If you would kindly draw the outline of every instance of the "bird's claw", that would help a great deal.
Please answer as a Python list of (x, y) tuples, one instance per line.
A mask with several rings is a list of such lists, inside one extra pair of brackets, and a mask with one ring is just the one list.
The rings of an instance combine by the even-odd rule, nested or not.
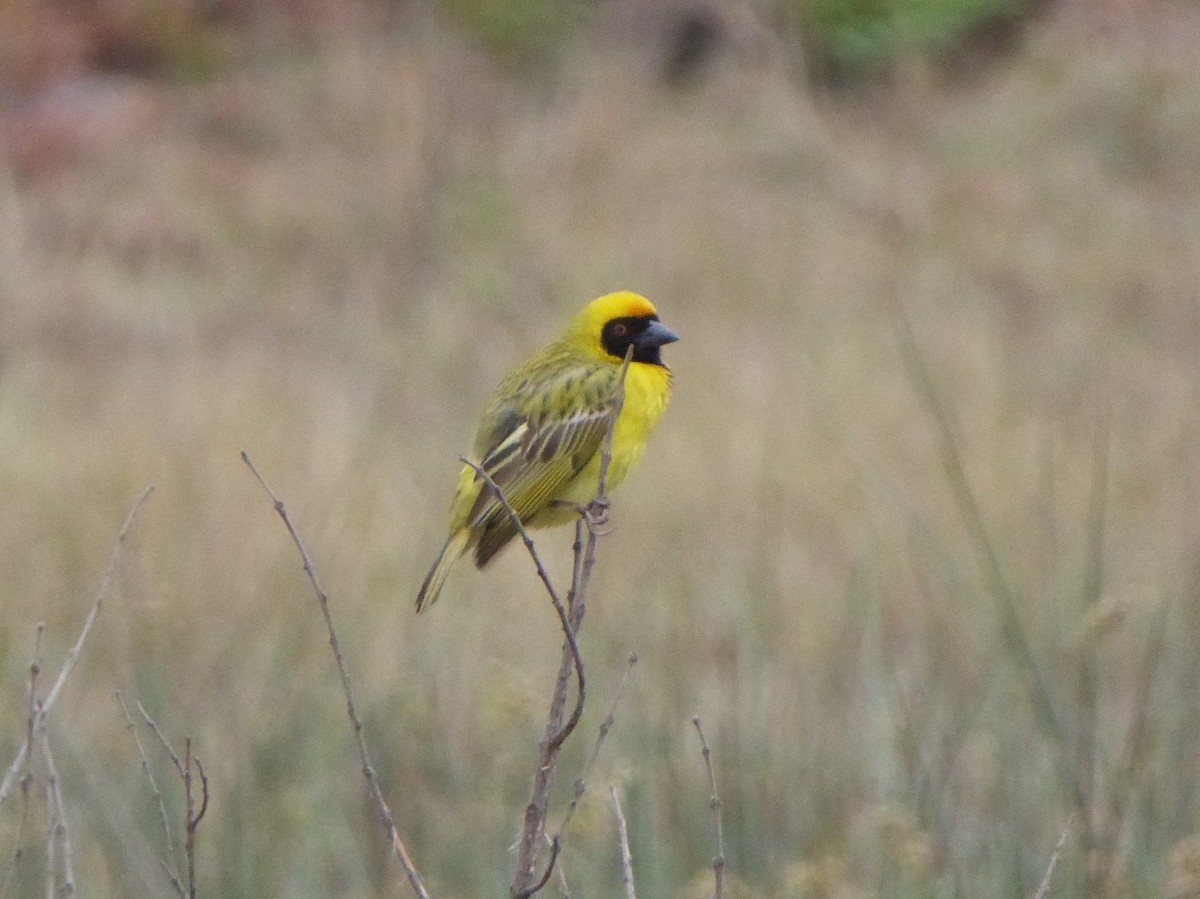
[(605, 497), (595, 497), (581, 507), (580, 513), (590, 532), (596, 536), (605, 536), (612, 533), (612, 529), (604, 526), (608, 525), (611, 506), (610, 501)]
[(604, 526), (608, 524), (611, 502), (605, 497), (595, 497), (585, 503), (578, 503), (562, 500), (555, 500), (551, 502), (552, 506), (570, 509), (581, 518), (591, 533), (596, 536), (605, 536), (612, 533), (612, 529)]

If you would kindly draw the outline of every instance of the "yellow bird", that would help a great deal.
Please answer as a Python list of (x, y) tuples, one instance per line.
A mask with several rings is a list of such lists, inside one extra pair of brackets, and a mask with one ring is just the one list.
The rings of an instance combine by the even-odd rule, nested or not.
[[(630, 345), (634, 348), (624, 384), (624, 399), (614, 428), (607, 488), (617, 487), (640, 459), (648, 437), (666, 408), (671, 393), (671, 373), (662, 360), (660, 348), (679, 337), (660, 322), (654, 304), (639, 294), (623, 291), (601, 296), (576, 314), (562, 336), (524, 361), (501, 382), (482, 414), (471, 457), (493, 479), (527, 528), (566, 523), (578, 514), (574, 509), (594, 498), (598, 487), (601, 444), (613, 418), (620, 369)], [(481, 568), (517, 534), (510, 517), (486, 482), (470, 465), (463, 466), (451, 507), (449, 536), (420, 589), (416, 605), (418, 612), (435, 602), (452, 564), (473, 547), (476, 567)]]

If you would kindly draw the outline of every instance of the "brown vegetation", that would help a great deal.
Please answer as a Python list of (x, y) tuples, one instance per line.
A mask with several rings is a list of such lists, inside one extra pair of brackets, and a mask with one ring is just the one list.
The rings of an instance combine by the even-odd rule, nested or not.
[[(684, 338), (671, 351), (677, 394), (640, 472), (614, 499), (614, 534), (602, 540), (582, 643), (592, 696), (610, 696), (632, 651), (641, 660), (567, 834), (561, 862), (573, 896), (616, 895), (624, 878), (607, 785), (617, 784), (641, 896), (703, 895), (712, 890), (712, 822), (691, 719), (702, 715), (722, 794), (727, 896), (1033, 895), (1055, 857), (1051, 896), (1196, 895), (1200, 598), (1197, 594), (1200, 222), (1200, 79), (1154, 42), (1117, 41), (1063, 13), (1038, 22), (1012, 57), (963, 84), (913, 63), (883, 84), (830, 97), (799, 83), (783, 52), (719, 56), (703, 79), (677, 90), (611, 48), (579, 51), (550, 83), (520, 84), (446, 27), (345, 30), (321, 42), (281, 37), (271, 53), (191, 82), (118, 79), (89, 70), (6, 103), (0, 193), (0, 514), (1, 766), (27, 738), (29, 666), (39, 621), (44, 670), (54, 671), (78, 635), (120, 518), (147, 483), (157, 488), (132, 531), (106, 607), (47, 725), (81, 895), (168, 895), (158, 812), (112, 691), (119, 689), (204, 760), (211, 798), (195, 847), (198, 896), (398, 896), (404, 893), (363, 784), (324, 632), (293, 551), (237, 453), (246, 448), (285, 498), (329, 590), (379, 780), (433, 897), (495, 895), (507, 884), (562, 634), (524, 555), (514, 549), (483, 577), (463, 568), (428, 619), (410, 611), (480, 402), (503, 372), (586, 298), (622, 286), (649, 294)], [(22, 813), (15, 793), (0, 807), (0, 862), (13, 870), (10, 897), (41, 889), (45, 840), (18, 842)], [(566, 744), (555, 802), (565, 805), (589, 746)], [(570, 534), (538, 538), (552, 575), (570, 569)], [(595, 733), (606, 704), (591, 702), (580, 733)], [(186, 814), (160, 774), (171, 822)]]

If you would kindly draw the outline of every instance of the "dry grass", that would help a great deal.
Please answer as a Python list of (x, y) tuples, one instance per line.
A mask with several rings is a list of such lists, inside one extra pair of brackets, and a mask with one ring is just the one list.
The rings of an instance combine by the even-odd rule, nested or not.
[[(615, 497), (615, 534), (602, 543), (584, 645), (593, 697), (580, 732), (593, 734), (630, 651), (642, 659), (568, 835), (562, 863), (575, 897), (615, 895), (622, 873), (604, 787), (619, 782), (642, 896), (701, 896), (712, 886), (709, 796), (689, 720), (701, 714), (719, 767), (730, 897), (1031, 895), (1068, 817), (1078, 814), (1049, 896), (1196, 895), (1200, 601), (1197, 595), (1200, 222), (1200, 81), (1047, 23), (1018, 57), (963, 86), (915, 74), (869, 96), (813, 98), (771, 71), (726, 64), (693, 91), (667, 94), (621, 59), (582, 57), (552, 97), (531, 100), (440, 31), (392, 44), (353, 42), (277, 55), (258, 67), (188, 90), (105, 84), (101, 95), (141, 113), (49, 172), (8, 169), (0, 180), (0, 675), (0, 758), (19, 748), (35, 624), (47, 622), (41, 655), (52, 668), (75, 637), (121, 516), (145, 484), (157, 486), (131, 538), (116, 590), (50, 723), (82, 895), (167, 895), (157, 812), (112, 691), (119, 688), (204, 759), (213, 798), (198, 838), (200, 896), (403, 896), (366, 799), (323, 631), (285, 533), (237, 457), (245, 448), (287, 501), (330, 594), (384, 791), (433, 896), (495, 896), (506, 882), (559, 645), (558, 625), (522, 553), (508, 552), (486, 576), (457, 571), (431, 616), (412, 616), (416, 587), (440, 541), (445, 503), (478, 406), (499, 375), (592, 294), (623, 286), (649, 293), (684, 340), (669, 349), (678, 394), (640, 474)], [(948, 475), (929, 396), (913, 381), (898, 335), (899, 308), (905, 308), (987, 536), (972, 535)], [(1002, 624), (1012, 613), (1058, 721), (1048, 728), (1030, 698), (1028, 665)], [(566, 571), (570, 534), (539, 540), (553, 571)], [(563, 798), (588, 749), (582, 739), (565, 748)], [(8, 858), (20, 810), (0, 812), (0, 859)], [(978, 561), (990, 548), (1009, 591), (1004, 597)], [(13, 893), (30, 895), (41, 875), (32, 863)]]

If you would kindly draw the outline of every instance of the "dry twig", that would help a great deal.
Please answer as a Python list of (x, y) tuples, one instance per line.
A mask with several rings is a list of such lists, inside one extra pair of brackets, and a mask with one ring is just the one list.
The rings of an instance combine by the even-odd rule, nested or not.
[(38, 739), (46, 768), (47, 828), (47, 852), (46, 891), (47, 899), (74, 896), (75, 890), (71, 845), (67, 825), (60, 778), (51, 750), (47, 729), (43, 717)]
[[(611, 464), (613, 432), (624, 402), (625, 379), (632, 356), (632, 345), (620, 368), (614, 393), (614, 410), (600, 450), (600, 461), (596, 496), (582, 511), (576, 526), (572, 583), (567, 602), (568, 614), (563, 626), (565, 638), (559, 672), (551, 701), (544, 738), (541, 744), (541, 761), (535, 774), (529, 802), (526, 806), (515, 875), (510, 891), (511, 899), (527, 899), (543, 887), (551, 875), (561, 847), (560, 836), (550, 841), (551, 855), (541, 876), (535, 874), (538, 854), (544, 840), (551, 788), (559, 748), (577, 724), (583, 701), (582, 661), (578, 654), (577, 638), (586, 607), (586, 591), (595, 559), (595, 548), (599, 531), (594, 517), (608, 508), (607, 487), (608, 470)], [(574, 668), (580, 678), (576, 709), (564, 726), (563, 719), (571, 673)]]
[[(150, 486), (138, 497), (117, 534), (106, 570), (80, 633), (68, 652), (61, 669), (49, 693), (36, 712), (35, 718), (43, 719), (49, 714), (80, 655), (84, 644), (101, 610), (103, 602), (116, 571), (125, 539), (141, 507), (154, 488)], [(31, 726), (27, 732), (26, 739), (0, 785), (0, 805), (7, 798), (17, 774), (21, 771), (29, 756), (35, 727)]]
[(697, 716), (691, 719), (701, 741), (702, 753), (711, 787), (710, 808), (713, 813), (716, 835), (717, 853), (712, 862), (715, 884), (715, 899), (723, 899), (724, 869), (726, 865), (722, 815), (722, 805), (717, 788), (714, 768), (711, 757), (711, 749), (702, 730), (701, 719)]
[[(159, 862), (170, 879), (177, 894), (183, 899), (196, 899), (195, 856), (196, 850), (195, 833), (207, 810), (209, 799), (208, 781), (199, 758), (192, 754), (190, 737), (185, 737), (185, 753), (182, 760), (142, 704), (138, 701), (137, 707), (148, 727), (156, 737), (169, 757), (184, 786), (185, 798), (185, 857), (187, 869), (187, 880), (186, 889), (172, 867), (164, 859)], [(201, 803), (197, 810), (192, 767), (198, 772), (201, 788)], [(169, 847), (172, 842), (163, 809), (163, 825)]]
[[(185, 742), (185, 757), (182, 775), (185, 789), (186, 813), (186, 830), (185, 853), (187, 863), (189, 899), (196, 899), (195, 857), (196, 844), (195, 839), (196, 831), (207, 810), (209, 799), (208, 780), (199, 758), (193, 755), (191, 747), (191, 737), (186, 737)], [(201, 788), (201, 801), (197, 809), (194, 785), (194, 776), (199, 776)], [(194, 767), (196, 775), (192, 775)]]
[(310, 558), (285, 508), (284, 504), (269, 487), (246, 453), (242, 450), (241, 458), (268, 495), (285, 526), (302, 559), (303, 568), (314, 591), (326, 626), (351, 725), (355, 735), (363, 773), (393, 849), (415, 894), (421, 899), (429, 899), (429, 895), (413, 863), (396, 827), (392, 813), (383, 795), (376, 772), (371, 761), (362, 723), (355, 703), (350, 680), (332, 620), (328, 595), (320, 585)]
[(633, 875), (633, 862), (628, 837), (627, 823), (622, 810), (617, 790), (614, 785), (610, 785), (610, 795), (618, 828), (622, 865), (622, 881), (625, 888), (626, 899), (636, 899)]
[[(30, 803), (29, 790), (33, 780), (32, 774), (29, 770), (29, 759), (27, 755), (22, 768), (25, 772), (19, 781), (22, 797), (22, 809), (16, 832), (13, 852), (6, 869), (3, 885), (0, 889), (0, 899), (5, 899), (9, 894), (9, 890), (24, 852), (24, 833), (28, 823)], [(41, 670), (41, 643), (45, 630), (45, 623), (39, 623), (36, 629), (34, 650), (30, 664), (27, 694), (26, 740), (29, 745), (33, 743), (39, 699), (37, 688), (37, 683)]]
[(1044, 899), (1048, 894), (1054, 872), (1064, 850), (1074, 819), (1073, 815), (1067, 822), (1054, 849), (1043, 878), (1032, 899)]
[(7, 899), (19, 867), (24, 857), (24, 836), (29, 819), (29, 788), (32, 780), (28, 775), (20, 779), (21, 797), (21, 814), (16, 827), (13, 852), (7, 864), (3, 883), (0, 887), (0, 899)]
[[(34, 652), (30, 665), (30, 673), (28, 685), (26, 727), (26, 746), (32, 746), (38, 726), (39, 710), (42, 706), (42, 701), (38, 694), (37, 683), (42, 670), (41, 655), (41, 645), (45, 632), (46, 627), (45, 623), (39, 623), (36, 628)], [(29, 756), (27, 752), (24, 765), (28, 768)]]
[[(53, 828), (52, 824), (48, 828), (44, 864), (45, 895), (46, 899), (54, 899), (57, 880), (57, 867), (55, 851), (56, 844), (53, 835)], [(54, 815), (52, 793), (49, 783), (47, 782), (44, 789), (47, 818), (52, 821)]]
[[(41, 645), (46, 625), (39, 623), (36, 631), (34, 652), (29, 671), (25, 741), (27, 747), (36, 747), (41, 756), (45, 774), (42, 786), (46, 825), (43, 872), (45, 896), (49, 899), (73, 896), (75, 889), (72, 857), (60, 777), (51, 749), (43, 700), (38, 691), (38, 680), (42, 670)], [(6, 896), (24, 849), (23, 841), (30, 805), (30, 791), (35, 782), (32, 750), (26, 750), (20, 769), (23, 773), (19, 779), (22, 795), (22, 811), (14, 850), (0, 895)]]
[(602, 745), (615, 721), (615, 713), (638, 659), (637, 654), (631, 654), (617, 687), (607, 715), (600, 726), (596, 741), (579, 777), (575, 783), (571, 801), (557, 831), (557, 835), (560, 839), (571, 820), (586, 789), (588, 779), (594, 767)]
[(571, 715), (567, 722), (558, 732), (552, 741), (556, 750), (576, 725), (582, 713), (586, 692), (586, 681), (584, 668), (575, 633), (565, 608), (536, 550), (536, 546), (504, 492), (481, 466), (463, 457), (460, 460), (473, 469), (493, 493), (509, 517), (522, 540), (548, 593), (560, 621), (575, 670), (577, 682), (576, 702)]
[(570, 889), (566, 878), (565, 867), (561, 862), (557, 866), (557, 872), (560, 892), (563, 899), (570, 899), (571, 895)]
[[(117, 690), (115, 695), (127, 723), (127, 727), (134, 741), (139, 756), (141, 768), (148, 782), (159, 813), (160, 827), (162, 831), (166, 848), (165, 857), (159, 859), (160, 865), (168, 877), (176, 894), (182, 899), (186, 899), (186, 894), (176, 867), (174, 842), (163, 797), (152, 772), (144, 747), (121, 692)], [(156, 727), (139, 702), (138, 707), (148, 725), (156, 730)]]

